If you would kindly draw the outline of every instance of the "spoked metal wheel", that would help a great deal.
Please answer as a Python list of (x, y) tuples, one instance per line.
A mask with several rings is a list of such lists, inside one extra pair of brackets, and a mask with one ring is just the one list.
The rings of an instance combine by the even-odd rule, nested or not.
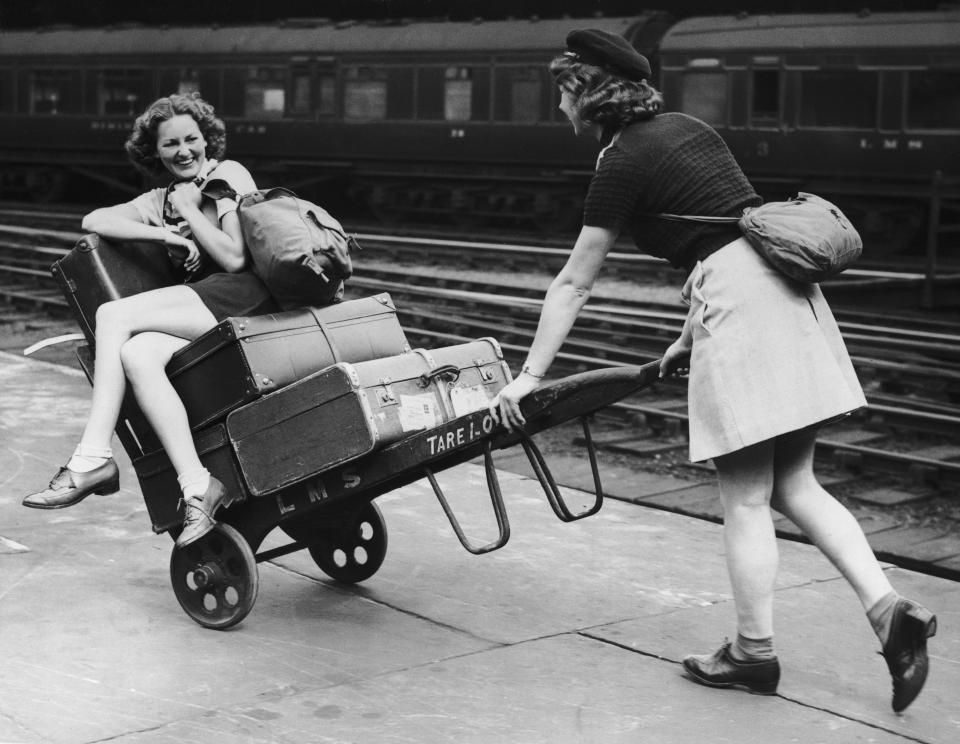
[(319, 568), (336, 581), (344, 583), (356, 583), (372, 577), (383, 563), (387, 548), (387, 535), (386, 524), (378, 507), (372, 502), (368, 502), (363, 508), (350, 512), (344, 512), (342, 520), (337, 523), (332, 530), (324, 531), (323, 537), (309, 546), (309, 553)]
[(182, 608), (194, 621), (207, 628), (224, 629), (239, 623), (252, 609), (258, 593), (258, 573), (254, 554), (243, 536), (231, 526), (220, 523), (209, 533), (184, 548), (175, 547), (171, 555), (170, 572), (173, 590)]

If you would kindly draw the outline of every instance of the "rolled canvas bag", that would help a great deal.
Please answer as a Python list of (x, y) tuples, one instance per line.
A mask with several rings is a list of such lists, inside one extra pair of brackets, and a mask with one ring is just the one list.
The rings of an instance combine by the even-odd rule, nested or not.
[(818, 283), (843, 271), (856, 261), (862, 251), (862, 241), (856, 229), (836, 206), (816, 195), (801, 192), (793, 199), (746, 208), (741, 217), (719, 217), (661, 214), (655, 216), (673, 220), (712, 223), (737, 223), (748, 242), (780, 272), (800, 283)]
[[(354, 238), (346, 234), (341, 224), (320, 206), (296, 196), (292, 191), (279, 187), (252, 192), (241, 196), (237, 212), (247, 248), (250, 252), (255, 271), (283, 310), (323, 306), (341, 300), (344, 291), (343, 282), (352, 275), (351, 250), (358, 247)], [(233, 190), (223, 181), (212, 181), (204, 193), (229, 194)]]

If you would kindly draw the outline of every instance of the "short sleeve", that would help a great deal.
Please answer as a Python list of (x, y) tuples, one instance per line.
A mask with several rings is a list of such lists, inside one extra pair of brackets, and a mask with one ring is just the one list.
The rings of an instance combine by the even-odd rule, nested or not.
[(163, 209), (165, 189), (161, 188), (157, 188), (142, 194), (127, 203), (134, 207), (145, 224), (156, 226), (163, 226)]
[(600, 227), (620, 232), (631, 223), (646, 180), (641, 168), (624, 150), (615, 146), (607, 149), (599, 160), (596, 173), (591, 181), (585, 203), (583, 224), (587, 226)]
[(237, 194), (237, 198), (225, 198), (216, 200), (218, 220), (222, 220), (225, 214), (236, 211), (240, 197), (258, 189), (249, 171), (241, 164), (236, 161), (226, 160), (219, 164), (209, 177), (213, 179), (224, 179)]

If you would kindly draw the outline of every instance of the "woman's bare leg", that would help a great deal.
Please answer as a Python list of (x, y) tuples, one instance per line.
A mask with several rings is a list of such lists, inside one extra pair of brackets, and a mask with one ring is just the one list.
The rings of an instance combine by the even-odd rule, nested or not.
[(843, 575), (853, 588), (864, 608), (868, 609), (892, 590), (889, 580), (876, 559), (858, 522), (844, 506), (820, 486), (813, 472), (813, 462), (816, 432), (814, 428), (779, 436), (775, 444), (773, 508), (794, 522)]
[(773, 634), (773, 592), (779, 557), (770, 508), (770, 501), (773, 485), (773, 439), (715, 459), (724, 514), (723, 532), (727, 566), (736, 608), (738, 632), (749, 639), (771, 638)]
[(190, 340), (195, 338), (216, 325), (216, 319), (191, 288), (180, 285), (150, 291), (104, 304), (97, 310), (97, 322), (93, 394), (90, 413), (80, 443), (93, 448), (109, 448), (126, 387), (126, 381), (121, 360), (121, 347), (136, 334), (148, 331), (157, 331)]
[(203, 467), (194, 446), (186, 411), (182, 402), (164, 370), (174, 353), (189, 343), (186, 339), (159, 332), (144, 332), (135, 335), (120, 348), (122, 365), (140, 406), (154, 430), (178, 474)]

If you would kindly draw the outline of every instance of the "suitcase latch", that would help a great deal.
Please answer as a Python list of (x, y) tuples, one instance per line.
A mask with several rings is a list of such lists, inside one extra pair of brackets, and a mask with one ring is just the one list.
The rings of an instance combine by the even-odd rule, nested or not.
[(480, 378), (485, 383), (492, 383), (496, 381), (496, 377), (493, 366), (480, 366), (481, 360), (476, 361)]
[(377, 394), (379, 407), (397, 404), (397, 400), (392, 389), (392, 379), (388, 377), (379, 378), (379, 382), (382, 387)]

